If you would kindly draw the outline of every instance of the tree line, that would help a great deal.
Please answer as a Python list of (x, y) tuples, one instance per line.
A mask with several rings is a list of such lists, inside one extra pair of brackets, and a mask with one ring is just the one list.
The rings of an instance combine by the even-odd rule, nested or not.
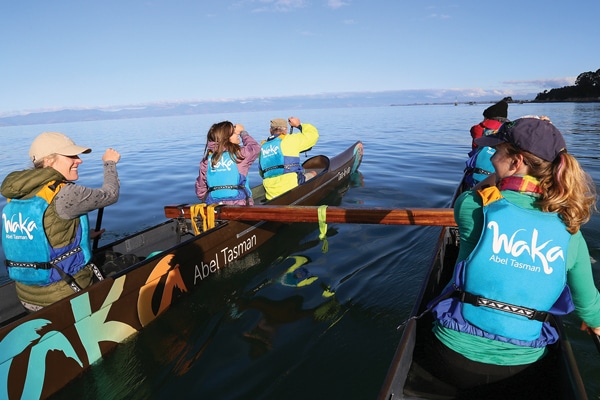
[(575, 85), (562, 87), (549, 90), (545, 90), (537, 95), (534, 101), (600, 101), (600, 68), (595, 72), (590, 71), (579, 74), (575, 81)]

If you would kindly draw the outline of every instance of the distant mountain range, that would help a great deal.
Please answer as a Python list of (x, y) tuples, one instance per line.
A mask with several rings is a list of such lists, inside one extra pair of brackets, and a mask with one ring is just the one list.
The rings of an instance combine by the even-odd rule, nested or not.
[[(216, 113), (306, 109), (411, 105), (424, 104), (479, 103), (494, 102), (504, 98), (507, 94), (477, 92), (475, 96), (472, 91), (452, 90), (404, 90), (402, 91), (337, 93), (280, 97), (261, 97), (241, 99), (211, 100), (162, 103), (94, 108), (79, 108), (32, 112), (15, 113), (11, 115), (0, 116), (0, 127), (5, 126), (62, 123), (67, 122), (156, 117)], [(514, 101), (528, 101), (534, 98), (536, 94), (527, 94)]]

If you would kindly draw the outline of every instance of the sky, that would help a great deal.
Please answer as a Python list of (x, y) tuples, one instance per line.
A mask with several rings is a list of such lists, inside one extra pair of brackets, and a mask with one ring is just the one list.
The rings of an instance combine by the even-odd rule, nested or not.
[(553, 2), (537, 0), (505, 0), (501, 2), (480, 0), (159, 0), (3, 0), (0, 4), (0, 115), (71, 108), (87, 108), (156, 103), (254, 98), (332, 93), (421, 90), (434, 96), (437, 90), (460, 89), (468, 96), (492, 95), (498, 98), (571, 85), (579, 73), (599, 70), (600, 0), (581, 0)]

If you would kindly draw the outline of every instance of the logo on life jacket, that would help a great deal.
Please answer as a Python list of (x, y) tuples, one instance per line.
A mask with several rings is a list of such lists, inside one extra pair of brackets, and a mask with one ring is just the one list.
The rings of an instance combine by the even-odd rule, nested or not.
[(279, 147), (277, 146), (273, 146), (272, 144), (267, 147), (261, 147), (261, 154), (266, 157), (269, 156), (278, 154), (279, 150)]
[[(15, 215), (14, 213), (9, 221), (3, 212), (2, 216), (7, 236), (12, 235), (19, 233), (25, 233), (25, 234), (29, 240), (33, 239), (31, 232), (38, 229), (37, 225), (34, 220), (30, 221), (28, 216), (24, 221), (22, 215), (19, 211), (18, 216), (18, 221), (14, 221)], [(17, 236), (11, 238), (20, 239), (24, 239), (24, 236)]]
[(221, 169), (226, 169), (227, 171), (231, 171), (231, 167), (234, 163), (235, 164), (233, 160), (230, 159), (226, 160), (222, 157), (211, 169), (214, 171)]
[(508, 234), (500, 233), (500, 227), (496, 221), (490, 221), (487, 228), (492, 230), (493, 234), (492, 250), (496, 254), (500, 253), (503, 249), (506, 254), (510, 254), (514, 257), (518, 257), (525, 252), (531, 256), (532, 263), (535, 263), (537, 258), (542, 264), (544, 273), (549, 274), (553, 273), (553, 268), (549, 266), (549, 262), (553, 262), (560, 258), (564, 260), (563, 249), (559, 246), (550, 247), (547, 251), (543, 252), (546, 247), (553, 240), (550, 240), (538, 245), (538, 236), (539, 234), (537, 229), (533, 229), (530, 241), (524, 240), (517, 237), (521, 232), (526, 233), (525, 229), (518, 229), (511, 235), (509, 240)]

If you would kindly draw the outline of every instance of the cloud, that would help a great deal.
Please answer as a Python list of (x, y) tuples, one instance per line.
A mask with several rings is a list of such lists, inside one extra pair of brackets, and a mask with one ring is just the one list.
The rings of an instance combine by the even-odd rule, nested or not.
[(426, 17), (429, 19), (450, 19), (451, 17), (451, 16), (446, 14), (442, 14), (432, 13), (434, 14), (430, 14)]
[[(255, 13), (272, 11), (279, 12), (287, 12), (291, 11), (295, 9), (302, 8), (306, 6), (306, 0), (249, 0), (250, 4), (258, 3), (260, 6), (251, 11)], [(241, 2), (236, 5), (240, 6), (244, 3)]]
[(532, 86), (546, 88), (558, 88), (566, 86), (573, 86), (577, 77), (564, 77), (562, 78), (550, 78), (546, 79), (526, 80), (514, 80), (504, 81), (503, 83), (508, 85), (525, 86)]
[(327, 0), (327, 7), (333, 9), (337, 9), (350, 4), (341, 0)]

